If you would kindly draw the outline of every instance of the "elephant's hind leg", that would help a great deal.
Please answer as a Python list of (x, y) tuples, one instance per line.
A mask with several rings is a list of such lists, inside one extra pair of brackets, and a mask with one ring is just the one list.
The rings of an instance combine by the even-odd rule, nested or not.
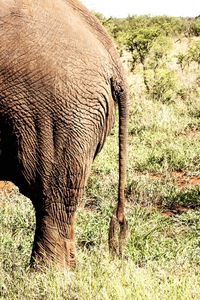
[(88, 169), (88, 165), (82, 163), (78, 163), (76, 158), (76, 161), (71, 162), (64, 168), (59, 168), (59, 166), (53, 170), (53, 175), (49, 184), (42, 183), (42, 195), (33, 202), (36, 212), (36, 227), (35, 236), (32, 254), (32, 265), (41, 265), (43, 261), (47, 265), (52, 263), (66, 267), (67, 266), (75, 266), (75, 237), (74, 230), (76, 209), (82, 195), (86, 181), (86, 170)]
[(33, 267), (37, 267), (43, 265), (55, 264), (60, 265), (64, 267), (68, 266), (72, 267), (75, 266), (75, 239), (74, 234), (75, 212), (75, 208), (66, 207), (63, 203), (50, 203), (49, 206), (44, 207), (42, 210), (36, 210), (36, 227), (34, 243), (32, 255), (31, 263)]

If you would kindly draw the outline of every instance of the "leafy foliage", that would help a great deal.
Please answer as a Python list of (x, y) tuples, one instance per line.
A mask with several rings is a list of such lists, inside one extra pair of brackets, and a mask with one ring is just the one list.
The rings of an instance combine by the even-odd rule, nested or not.
[(194, 61), (194, 62), (198, 63), (199, 66), (200, 64), (200, 42), (199, 40), (194, 42), (193, 42), (189, 49), (188, 50), (188, 57), (190, 62)]
[(166, 68), (157, 68), (156, 71), (150, 70), (149, 71), (147, 75), (148, 84), (149, 88), (149, 94), (152, 99), (163, 102), (164, 103), (169, 103), (174, 100), (176, 88), (177, 81), (176, 78), (176, 72), (170, 70)]
[(185, 36), (189, 37), (196, 36), (196, 37), (200, 36), (200, 17), (194, 18), (188, 18), (161, 16), (149, 17), (151, 16), (130, 16), (127, 18), (105, 18), (102, 14), (96, 13), (97, 17), (107, 29), (109, 33), (113, 36), (119, 46), (122, 47), (126, 45), (126, 36), (128, 32), (133, 32), (134, 30), (145, 29), (157, 28), (161, 34), (170, 37)]

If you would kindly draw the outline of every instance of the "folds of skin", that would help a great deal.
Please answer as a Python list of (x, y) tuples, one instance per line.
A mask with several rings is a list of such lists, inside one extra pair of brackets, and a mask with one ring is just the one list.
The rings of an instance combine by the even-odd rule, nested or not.
[(117, 53), (110, 39), (96, 19), (77, 1), (73, 0), (66, 1), (60, 0), (45, 1), (39, 0), (34, 1), (26, 0), (7, 1), (1, 0), (0, 5), (0, 151), (0, 179), (13, 181), (19, 187), (21, 192), (32, 200), (36, 213), (36, 228), (32, 256), (32, 264), (51, 261), (64, 265), (75, 265), (75, 243), (74, 234), (75, 212), (85, 187), (93, 159), (103, 146), (106, 137), (109, 133), (113, 125), (116, 102), (119, 102), (119, 110), (120, 128), (119, 132), (120, 154), (119, 158), (120, 166), (119, 202), (116, 216), (121, 223), (124, 218), (124, 192), (126, 161), (127, 129), (127, 91), (122, 69)]

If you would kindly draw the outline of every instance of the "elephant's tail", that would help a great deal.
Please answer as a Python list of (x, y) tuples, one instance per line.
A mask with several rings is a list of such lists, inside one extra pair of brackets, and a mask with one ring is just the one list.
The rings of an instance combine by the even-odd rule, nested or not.
[(118, 196), (118, 201), (116, 209), (113, 214), (110, 224), (109, 235), (109, 246), (111, 251), (121, 256), (122, 252), (122, 247), (124, 246), (128, 231), (128, 226), (127, 222), (125, 218), (125, 187), (126, 181), (127, 163), (128, 141), (128, 92), (127, 88), (125, 84), (121, 85), (117, 84), (113, 81), (114, 98), (118, 101), (119, 115), (119, 173)]

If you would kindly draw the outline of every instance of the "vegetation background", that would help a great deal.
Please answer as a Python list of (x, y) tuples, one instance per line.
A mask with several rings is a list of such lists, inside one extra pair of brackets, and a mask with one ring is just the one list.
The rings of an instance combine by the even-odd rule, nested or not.
[(108, 254), (107, 235), (109, 219), (116, 203), (118, 174), (117, 167), (117, 126), (115, 126), (101, 153), (95, 161), (83, 200), (78, 210), (76, 233), (78, 250), (77, 257), (78, 262), (76, 270), (48, 270), (45, 274), (29, 272), (29, 263), (35, 223), (34, 211), (30, 201), (20, 194), (16, 186), (1, 181), (0, 197), (1, 201), (0, 221), (1, 225), (0, 248), (0, 257), (1, 299), (120, 299), (163, 299), (200, 299), (200, 123), (200, 18), (189, 18), (134, 16), (124, 19), (106, 18), (100, 14), (96, 14), (116, 42), (128, 75), (130, 90), (129, 154), (128, 165), (128, 179), (126, 193), (128, 202), (127, 209), (130, 232), (129, 241), (122, 260), (114, 259)]

